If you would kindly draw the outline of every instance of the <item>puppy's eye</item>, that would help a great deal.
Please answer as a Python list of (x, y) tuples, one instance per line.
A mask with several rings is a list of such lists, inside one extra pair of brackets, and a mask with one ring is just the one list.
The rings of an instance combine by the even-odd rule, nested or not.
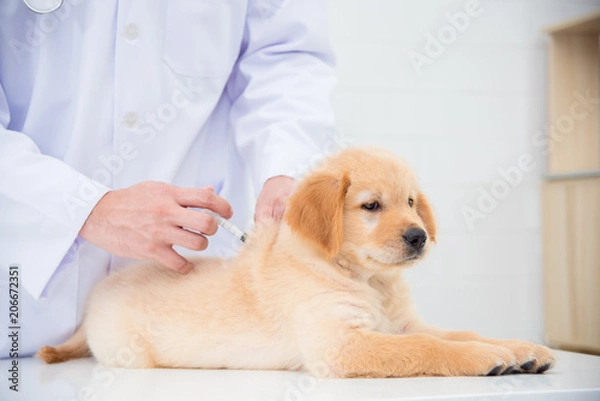
[(414, 202), (415, 201), (411, 198), (409, 198), (408, 201), (409, 206), (412, 207)]
[(376, 201), (374, 202), (367, 203), (362, 205), (361, 208), (368, 211), (376, 211), (380, 209), (381, 208), (380, 204)]

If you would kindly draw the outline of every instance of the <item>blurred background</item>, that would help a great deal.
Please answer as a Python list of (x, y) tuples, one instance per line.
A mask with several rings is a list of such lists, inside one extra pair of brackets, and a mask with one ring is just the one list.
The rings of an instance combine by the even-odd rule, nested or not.
[[(343, 145), (373, 144), (385, 147), (408, 159), (416, 171), (437, 215), (439, 225), (438, 244), (425, 263), (416, 266), (406, 273), (418, 311), (427, 322), (451, 329), (472, 329), (489, 336), (545, 342), (541, 190), (546, 171), (546, 156), (542, 138), (548, 133), (548, 62), (549, 35), (541, 31), (544, 27), (600, 11), (600, 0), (501, 0), (476, 2), (437, 0), (420, 1), (402, 0), (328, 0), (330, 8), (331, 36), (337, 56), (339, 81), (333, 98), (339, 132), (338, 140)], [(594, 240), (600, 247), (600, 238)]]

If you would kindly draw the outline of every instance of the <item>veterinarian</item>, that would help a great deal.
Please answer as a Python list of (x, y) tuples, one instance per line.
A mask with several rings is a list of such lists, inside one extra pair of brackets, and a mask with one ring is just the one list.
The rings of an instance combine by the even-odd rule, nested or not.
[[(317, 0), (229, 0), (207, 1), (165, 0), (66, 0), (55, 11), (30, 9), (49, 1), (2, 0), (0, 4), (0, 272), (1, 310), (0, 355), (6, 358), (15, 344), (9, 337), (9, 326), (17, 326), (18, 356), (32, 355), (41, 345), (60, 343), (68, 337), (81, 320), (84, 302), (93, 284), (131, 259), (154, 259), (183, 274), (191, 267), (185, 256), (210, 244), (204, 254), (228, 255), (235, 251), (237, 238), (221, 231), (207, 214), (190, 208), (205, 208), (215, 211), (247, 230), (253, 218), (282, 217), (284, 202), (298, 176), (315, 155), (323, 153), (333, 143), (333, 115), (328, 96), (334, 82), (333, 59), (327, 36), (325, 2)], [(9, 290), (9, 277), (18, 283), (18, 302)]]

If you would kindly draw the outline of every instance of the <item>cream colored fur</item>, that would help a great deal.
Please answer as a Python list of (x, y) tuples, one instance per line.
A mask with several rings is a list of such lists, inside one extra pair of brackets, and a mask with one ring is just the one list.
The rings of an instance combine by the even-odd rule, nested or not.
[[(284, 221), (258, 226), (235, 259), (197, 258), (193, 272), (181, 275), (154, 263), (139, 263), (108, 277), (97, 286), (90, 297), (86, 316), (78, 333), (63, 346), (42, 348), (38, 355), (47, 362), (57, 362), (87, 355), (88, 347), (99, 362), (111, 366), (138, 368), (164, 367), (307, 370), (319, 377), (402, 377), (422, 375), (480, 375), (517, 372), (543, 372), (554, 365), (554, 356), (548, 348), (517, 340), (496, 340), (484, 338), (472, 332), (451, 332), (424, 325), (415, 314), (406, 285), (402, 279), (402, 269), (413, 264), (426, 254), (436, 236), (435, 222), (429, 206), (408, 166), (389, 152), (372, 148), (354, 148), (334, 155), (301, 181), (289, 201)], [(429, 236), (423, 251), (416, 256), (401, 237), (410, 227), (423, 228)], [(376, 201), (380, 208), (373, 211), (365, 210), (364, 205)]]

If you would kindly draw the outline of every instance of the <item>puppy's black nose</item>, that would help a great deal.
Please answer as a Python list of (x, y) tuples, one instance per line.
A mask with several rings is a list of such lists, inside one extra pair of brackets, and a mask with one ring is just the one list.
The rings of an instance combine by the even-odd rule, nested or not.
[(423, 229), (419, 228), (411, 228), (406, 231), (402, 237), (404, 242), (408, 245), (416, 249), (420, 249), (424, 247), (427, 239), (427, 234)]

